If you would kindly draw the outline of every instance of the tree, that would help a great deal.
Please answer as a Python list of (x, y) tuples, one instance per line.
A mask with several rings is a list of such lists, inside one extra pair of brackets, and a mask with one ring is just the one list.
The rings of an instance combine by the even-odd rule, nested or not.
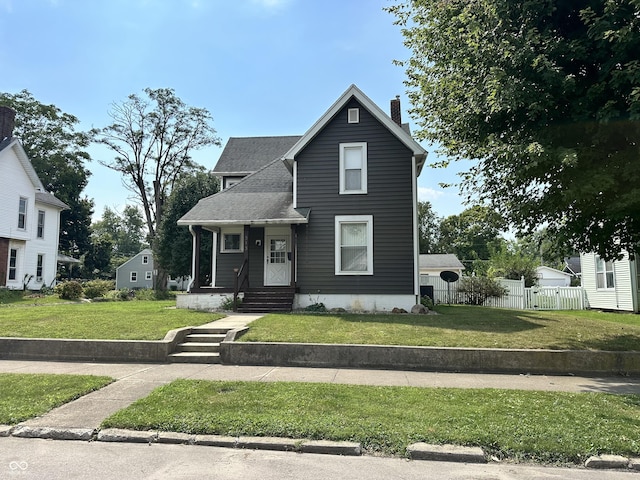
[[(161, 262), (172, 277), (189, 276), (191, 271), (192, 236), (186, 227), (177, 225), (177, 221), (202, 199), (219, 192), (219, 181), (215, 176), (202, 172), (197, 172), (192, 175), (183, 175), (176, 182), (166, 204), (165, 213), (158, 231), (157, 240), (156, 258)], [(203, 235), (201, 248), (202, 254), (200, 265), (202, 269), (201, 278), (205, 278), (209, 272), (203, 270), (211, 267), (211, 238)]]
[(499, 241), (499, 236), (503, 223), (502, 217), (491, 208), (477, 205), (466, 209), (460, 215), (453, 215), (443, 219), (440, 225), (440, 238), (438, 250), (444, 253), (454, 253), (465, 265), (468, 274), (474, 271), (473, 260), (488, 260), (490, 256), (490, 246), (494, 243)]
[(441, 220), (433, 210), (430, 202), (426, 201), (420, 201), (418, 204), (418, 219), (419, 241), (419, 250), (421, 254), (437, 253), (437, 249), (439, 237), (439, 225)]
[(526, 253), (519, 242), (513, 241), (506, 241), (491, 249), (491, 256), (488, 263), (487, 275), (491, 277), (500, 277), (515, 280), (519, 280), (524, 277), (525, 287), (530, 287), (536, 284), (537, 280), (537, 273), (536, 268), (539, 264), (536, 256)]
[[(206, 109), (190, 107), (177, 97), (173, 89), (155, 89), (145, 88), (146, 99), (132, 93), (122, 104), (114, 104), (110, 113), (113, 123), (101, 130), (100, 142), (108, 146), (116, 155), (112, 161), (101, 162), (106, 166), (121, 173), (124, 185), (133, 193), (142, 206), (149, 240), (153, 248), (157, 229), (163, 217), (164, 204), (178, 176), (203, 169), (190, 158), (194, 150), (210, 145), (220, 145), (220, 141), (211, 125), (212, 117)], [(166, 289), (166, 277), (161, 261), (157, 263), (156, 289)]]
[(419, 121), (419, 136), (440, 144), (448, 160), (477, 159), (475, 166), (464, 175), (460, 186), (467, 195), (475, 195), (481, 201), (488, 200), (520, 232), (529, 232), (544, 224), (559, 241), (581, 251), (595, 251), (608, 260), (619, 255), (622, 249), (637, 253), (640, 246), (640, 170), (637, 166), (640, 137), (640, 87), (638, 81), (640, 41), (640, 6), (637, 0), (533, 0), (521, 3), (508, 0), (410, 0), (388, 8), (397, 18), (412, 56), (405, 63), (412, 115)]
[(92, 133), (74, 130), (79, 121), (75, 116), (63, 112), (54, 105), (46, 105), (39, 102), (26, 89), (16, 94), (0, 93), (0, 104), (13, 108), (17, 113), (15, 123), (14, 135), (21, 139), (24, 149), (46, 190), (53, 193), (71, 208), (61, 212), (61, 219), (59, 248), (62, 252), (76, 257), (88, 252), (90, 248), (90, 227), (93, 210), (93, 201), (82, 195), (91, 173), (85, 167), (85, 163), (91, 160), (86, 150), (93, 138)]
[(105, 207), (101, 220), (95, 222), (92, 226), (93, 235), (99, 237), (106, 237), (111, 240), (113, 247), (113, 255), (118, 257), (125, 258), (133, 256), (145, 248), (144, 238), (145, 236), (144, 221), (138, 209), (134, 206), (130, 205), (126, 205), (121, 216), (109, 207)]

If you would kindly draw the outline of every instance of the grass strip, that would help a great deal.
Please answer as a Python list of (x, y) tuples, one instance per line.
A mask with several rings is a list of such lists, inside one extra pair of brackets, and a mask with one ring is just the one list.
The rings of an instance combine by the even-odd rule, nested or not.
[(132, 301), (130, 302), (117, 302), (46, 305), (34, 307), (7, 307), (0, 309), (0, 337), (52, 338), (129, 340), (162, 340), (169, 330), (189, 326), (198, 326), (221, 318), (225, 315), (220, 314), (173, 308), (176, 301)]
[(386, 387), (280, 382), (275, 383), (177, 380), (156, 390), (105, 420), (102, 427), (168, 431), (201, 434), (272, 436), (295, 438), (358, 441), (369, 453), (404, 454), (407, 445), (418, 441), (483, 447), (492, 454), (505, 458), (558, 463), (581, 463), (590, 455), (608, 453), (635, 456), (640, 455), (640, 395), (617, 395), (594, 393), (567, 393), (486, 389), (467, 389), (400, 387)]
[(78, 375), (48, 374), (22, 374), (6, 373), (0, 375), (0, 424), (12, 425), (43, 414), (58, 406), (69, 402), (86, 394), (99, 389), (111, 383), (114, 379), (104, 376)]
[(527, 311), (468, 306), (438, 306), (439, 315), (345, 314), (270, 314), (251, 323), (250, 330), (239, 340), (247, 342), (279, 342), (393, 345), (448, 347), (549, 349), (634, 351), (640, 350), (640, 316), (623, 314), (583, 311)]

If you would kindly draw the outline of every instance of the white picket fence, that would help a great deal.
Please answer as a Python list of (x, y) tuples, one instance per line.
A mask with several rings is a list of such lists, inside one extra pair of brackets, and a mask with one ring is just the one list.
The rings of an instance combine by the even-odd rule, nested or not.
[[(524, 279), (518, 280), (498, 279), (499, 283), (507, 289), (507, 294), (499, 298), (488, 298), (484, 305), (492, 307), (529, 310), (580, 310), (588, 308), (586, 293), (582, 287), (525, 287)], [(457, 291), (457, 287), (460, 281), (449, 284), (438, 277), (427, 275), (420, 275), (420, 286), (432, 286), (434, 295), (433, 302), (438, 303), (462, 304), (467, 303), (466, 294)]]

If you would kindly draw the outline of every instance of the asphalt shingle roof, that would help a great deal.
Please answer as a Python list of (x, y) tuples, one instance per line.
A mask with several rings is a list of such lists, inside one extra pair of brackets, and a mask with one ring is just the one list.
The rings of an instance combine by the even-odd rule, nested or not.
[(465, 269), (464, 265), (459, 260), (455, 254), (420, 254), (419, 259), (419, 264), (420, 268), (428, 268), (437, 269), (442, 268)]
[(273, 160), (282, 157), (302, 136), (273, 136), (271, 137), (231, 137), (227, 143), (213, 171), (217, 173), (244, 173), (255, 172)]

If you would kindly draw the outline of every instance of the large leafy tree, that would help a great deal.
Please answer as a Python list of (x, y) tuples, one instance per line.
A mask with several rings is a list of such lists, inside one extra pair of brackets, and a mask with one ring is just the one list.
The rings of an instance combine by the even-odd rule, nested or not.
[(498, 213), (488, 207), (477, 205), (466, 209), (458, 215), (452, 215), (443, 219), (440, 225), (440, 236), (438, 250), (443, 253), (454, 253), (463, 263), (467, 269), (467, 274), (472, 272), (475, 268), (473, 263), (476, 259), (485, 261), (489, 259), (492, 245), (497, 245), (501, 241), (500, 234), (503, 229), (503, 219)]
[(97, 237), (107, 237), (112, 241), (113, 254), (119, 257), (130, 257), (138, 253), (146, 246), (144, 242), (145, 234), (145, 223), (137, 207), (130, 205), (125, 205), (122, 215), (109, 207), (105, 207), (101, 219), (95, 222), (92, 226), (93, 235)]
[[(164, 215), (157, 236), (156, 258), (164, 265), (168, 273), (173, 277), (189, 276), (191, 272), (192, 235), (185, 226), (178, 226), (177, 221), (202, 199), (219, 192), (219, 180), (209, 173), (197, 172), (192, 175), (184, 175), (180, 177), (174, 186), (173, 190), (167, 201)], [(201, 247), (201, 279), (210, 273), (211, 263), (211, 236), (203, 236)]]
[[(211, 145), (219, 145), (220, 141), (211, 125), (212, 117), (206, 109), (187, 106), (171, 89), (166, 88), (156, 89), (146, 88), (143, 96), (132, 94), (122, 103), (113, 105), (110, 113), (113, 123), (101, 130), (100, 141), (115, 153), (113, 160), (100, 162), (108, 167), (122, 174), (123, 183), (134, 195), (141, 205), (146, 223), (149, 240), (153, 247), (158, 227), (163, 217), (165, 203), (179, 175), (201, 170), (201, 166), (194, 162), (191, 155), (194, 150)], [(166, 275), (160, 260), (157, 265), (156, 289), (166, 289)]]
[(84, 165), (91, 160), (86, 150), (92, 139), (92, 132), (77, 131), (76, 127), (79, 121), (75, 116), (62, 112), (57, 106), (43, 104), (37, 100), (26, 89), (16, 94), (0, 93), (0, 104), (13, 108), (16, 112), (14, 135), (20, 138), (24, 148), (45, 188), (71, 208), (61, 212), (60, 250), (68, 255), (79, 256), (87, 253), (90, 248), (90, 227), (93, 210), (93, 201), (82, 194), (91, 173)]
[(437, 253), (439, 236), (440, 234), (440, 222), (441, 220), (433, 210), (431, 203), (428, 201), (418, 201), (418, 219), (419, 241), (419, 250), (421, 254), (426, 254)]
[(519, 231), (527, 232), (547, 223), (549, 232), (562, 242), (582, 251), (594, 251), (607, 258), (617, 257), (623, 248), (637, 254), (640, 243), (640, 171), (638, 167), (640, 130), (640, 0), (531, 0), (520, 2), (509, 0), (414, 0), (401, 2), (389, 8), (403, 27), (404, 40), (412, 55), (405, 63), (412, 113), (420, 125), (419, 136), (439, 143), (448, 159), (477, 159), (475, 166), (461, 178), (463, 192), (491, 202)]

